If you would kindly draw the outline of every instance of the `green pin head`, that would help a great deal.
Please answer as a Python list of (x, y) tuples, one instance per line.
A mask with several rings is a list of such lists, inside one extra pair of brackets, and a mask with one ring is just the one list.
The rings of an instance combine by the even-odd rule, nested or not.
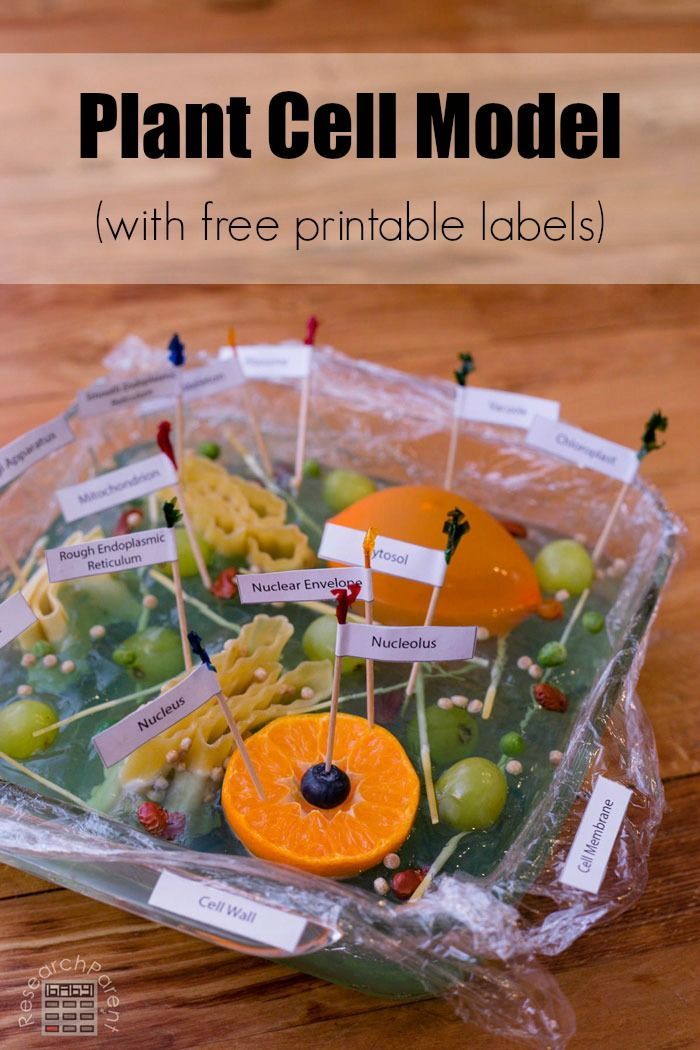
[(455, 508), (448, 514), (443, 526), (442, 532), (447, 536), (447, 541), (445, 549), (445, 559), (448, 566), (463, 536), (469, 531), (470, 527), (469, 523), (466, 519), (464, 514), (459, 508)]
[(454, 372), (454, 376), (457, 382), (460, 386), (466, 386), (469, 375), (475, 370), (475, 363), (471, 354), (467, 353), (459, 353), (460, 367)]
[(665, 432), (668, 427), (668, 418), (664, 416), (659, 409), (650, 416), (645, 425), (641, 440), (641, 445), (637, 455), (640, 460), (653, 451), (664, 447), (665, 442), (658, 442), (658, 432)]
[(166, 524), (167, 527), (173, 529), (182, 519), (182, 515), (177, 506), (177, 502), (175, 498), (164, 503), (162, 509)]

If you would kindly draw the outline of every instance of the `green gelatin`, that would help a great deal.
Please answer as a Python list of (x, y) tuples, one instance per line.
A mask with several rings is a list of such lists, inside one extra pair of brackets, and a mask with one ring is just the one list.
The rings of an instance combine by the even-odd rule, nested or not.
[(498, 766), (486, 758), (473, 756), (460, 760), (444, 772), (435, 784), (440, 819), (462, 831), (484, 830), (492, 826), (500, 816), (505, 804), (508, 790), (505, 776)]
[[(311, 622), (304, 632), (302, 639), (302, 649), (309, 660), (328, 660), (333, 662), (335, 657), (335, 647), (337, 628), (337, 621), (334, 615), (322, 615)], [(365, 662), (360, 658), (352, 657), (344, 657), (341, 662), (341, 670), (343, 675), (349, 674)]]
[(33, 735), (36, 730), (42, 729), (55, 723), (57, 719), (56, 711), (51, 705), (38, 699), (26, 699), (13, 702), (0, 709), (0, 750), (16, 760), (24, 760), (49, 747), (57, 735), (57, 729), (37, 737)]
[(330, 509), (335, 513), (339, 512), (376, 491), (376, 485), (371, 479), (364, 475), (352, 471), (337, 469), (327, 473), (323, 483), (323, 496)]
[(512, 731), (503, 735), (500, 740), (500, 747), (503, 754), (509, 757), (516, 757), (524, 751), (525, 747), (525, 740), (519, 733)]
[[(444, 767), (472, 754), (478, 740), (478, 722), (466, 711), (456, 706), (445, 710), (435, 704), (426, 707), (426, 721), (432, 761), (435, 766)], [(420, 744), (417, 718), (414, 718), (408, 726), (407, 735), (408, 748), (417, 762), (420, 756)]]
[(537, 657), (537, 663), (543, 667), (554, 667), (559, 666), (566, 662), (568, 654), (566, 646), (559, 642), (555, 641), (551, 641), (544, 644), (540, 650)]
[[(198, 568), (189, 540), (186, 530), (178, 527), (174, 530), (181, 576), (187, 578), (197, 576)], [(203, 538), (198, 537), (199, 547), (206, 565), (210, 565), (214, 556), (213, 548)], [(171, 565), (167, 564), (164, 570), (168, 576), (172, 574)]]
[(553, 593), (561, 589), (567, 590), (570, 595), (577, 596), (590, 586), (594, 573), (593, 563), (586, 549), (574, 539), (559, 539), (549, 543), (542, 548), (535, 559), (534, 566), (539, 583), (543, 590)]
[(152, 626), (126, 639), (111, 655), (114, 662), (125, 668), (133, 678), (145, 687), (157, 685), (174, 677), (183, 671), (184, 663), (179, 633), (168, 627), (162, 626)]
[(605, 618), (599, 611), (589, 610), (583, 614), (582, 621), (583, 626), (590, 634), (599, 634), (603, 629), (605, 625)]

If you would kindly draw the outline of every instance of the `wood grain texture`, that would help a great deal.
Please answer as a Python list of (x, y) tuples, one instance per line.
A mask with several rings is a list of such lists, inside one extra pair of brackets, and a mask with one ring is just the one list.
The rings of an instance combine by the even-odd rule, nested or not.
[[(456, 350), (468, 347), (478, 357), (479, 383), (561, 398), (567, 419), (623, 442), (634, 440), (646, 411), (659, 405), (672, 417), (668, 449), (648, 460), (643, 469), (688, 526), (687, 555), (666, 592), (640, 682), (640, 693), (653, 722), (668, 793), (668, 810), (652, 854), (649, 885), (639, 904), (622, 917), (589, 933), (551, 965), (576, 1010), (579, 1029), (573, 1050), (634, 1045), (641, 1050), (693, 1048), (700, 897), (696, 860), (700, 844), (696, 814), (700, 796), (697, 683), (700, 671), (694, 601), (698, 588), (698, 421), (696, 405), (700, 355), (700, 304), (695, 288), (289, 287), (185, 288), (85, 287), (0, 289), (5, 338), (0, 349), (0, 442), (68, 405), (76, 386), (99, 375), (101, 358), (117, 340), (132, 332), (161, 346), (176, 325), (192, 346), (215, 346), (231, 322), (245, 341), (283, 338), (301, 331), (310, 311), (321, 316), (323, 339), (350, 354), (426, 375), (448, 373)], [(222, 1047), (232, 1031), (235, 1046), (300, 1050), (311, 1040), (354, 1050), (368, 1046), (425, 1048), (466, 1040), (477, 1050), (507, 1045), (455, 1020), (448, 1006), (434, 1001), (400, 1006), (327, 985), (277, 965), (230, 954), (5, 868), (0, 903), (1, 1039), (10, 1049), (45, 1045), (42, 1038), (17, 1033), (15, 1016), (22, 980), (58, 954), (96, 957), (112, 976), (122, 999), (122, 1033), (148, 1050)], [(625, 1041), (633, 1024), (635, 1043)]]

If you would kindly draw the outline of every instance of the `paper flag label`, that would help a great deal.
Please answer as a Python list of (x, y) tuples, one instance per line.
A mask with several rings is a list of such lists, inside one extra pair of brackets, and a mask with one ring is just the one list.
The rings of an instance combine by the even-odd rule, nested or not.
[(50, 422), (43, 425), (14, 440), (0, 449), (0, 486), (6, 485), (18, 477), (33, 464), (73, 441), (75, 437), (66, 418), (60, 416)]
[[(446, 570), (445, 556), (443, 551), (388, 538), (378, 535), (372, 557), (371, 567), (373, 571), (400, 577), (435, 586), (442, 586)], [(319, 551), (319, 558), (354, 565), (362, 565), (364, 561), (363, 542), (366, 532), (327, 522), (324, 530)]]
[(338, 626), (335, 652), (337, 656), (352, 656), (392, 662), (435, 662), (472, 659), (475, 651), (477, 627), (385, 627), (353, 623)]
[(226, 891), (212, 887), (198, 880), (188, 879), (170, 872), (162, 872), (149, 898), (149, 904), (176, 915), (204, 923), (208, 925), (287, 952), (295, 952), (306, 926), (306, 920), (301, 917)]
[(143, 744), (189, 715), (218, 693), (220, 688), (217, 675), (202, 663), (176, 686), (143, 705), (114, 725), (95, 735), (92, 740), (105, 767), (109, 768), (130, 754)]
[(137, 532), (123, 536), (110, 537), (46, 550), (46, 564), (50, 582), (60, 582), (90, 576), (136, 569), (155, 564), (175, 561), (177, 557), (175, 538), (171, 529), (161, 528)]
[(21, 593), (17, 592), (0, 605), (0, 649), (8, 644), (36, 622), (36, 617), (29, 604)]
[(345, 571), (336, 569), (295, 570), (280, 572), (239, 574), (236, 579), (240, 600), (243, 604), (276, 601), (300, 602), (314, 600), (334, 600), (332, 590), (336, 588), (348, 588), (351, 582), (361, 584), (359, 600), (373, 600), (371, 571), (363, 568), (358, 568)]
[(166, 455), (160, 453), (156, 455), (94, 478), (76, 485), (57, 490), (56, 494), (65, 520), (71, 522), (90, 514), (132, 500), (177, 483), (177, 476), (171, 461)]
[(465, 420), (509, 426), (527, 429), (536, 416), (554, 420), (559, 418), (560, 404), (555, 401), (527, 395), (491, 389), (466, 386), (457, 388), (455, 403), (455, 415)]
[(600, 775), (596, 781), (559, 879), (564, 884), (596, 894), (600, 889), (614, 844), (618, 834), (632, 794), (631, 789)]
[(586, 467), (624, 482), (631, 482), (635, 476), (640, 462), (634, 450), (567, 424), (536, 417), (533, 421), (525, 440), (528, 445), (553, 454), (580, 467)]
[(99, 380), (86, 389), (79, 391), (76, 398), (78, 413), (81, 417), (93, 417), (112, 411), (131, 407), (151, 398), (160, 398), (175, 399), (179, 393), (180, 385), (179, 375), (174, 368), (170, 367), (166, 370), (145, 375), (135, 376), (116, 382), (104, 379)]
[(302, 343), (291, 342), (271, 345), (238, 346), (237, 353), (239, 363), (246, 378), (251, 380), (304, 379), (310, 374), (312, 355), (312, 347)]
[(198, 367), (184, 370), (181, 375), (183, 401), (189, 402), (205, 396), (222, 393), (245, 384), (245, 377), (239, 363), (235, 357), (231, 359), (211, 362)]

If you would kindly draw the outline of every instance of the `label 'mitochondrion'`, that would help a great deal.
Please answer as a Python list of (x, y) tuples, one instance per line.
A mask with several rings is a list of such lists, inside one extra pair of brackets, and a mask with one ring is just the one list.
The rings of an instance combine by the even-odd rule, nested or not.
[(71, 522), (85, 516), (140, 497), (177, 483), (177, 477), (172, 463), (166, 455), (161, 453), (130, 465), (98, 476), (76, 485), (59, 489), (56, 494), (65, 520)]

